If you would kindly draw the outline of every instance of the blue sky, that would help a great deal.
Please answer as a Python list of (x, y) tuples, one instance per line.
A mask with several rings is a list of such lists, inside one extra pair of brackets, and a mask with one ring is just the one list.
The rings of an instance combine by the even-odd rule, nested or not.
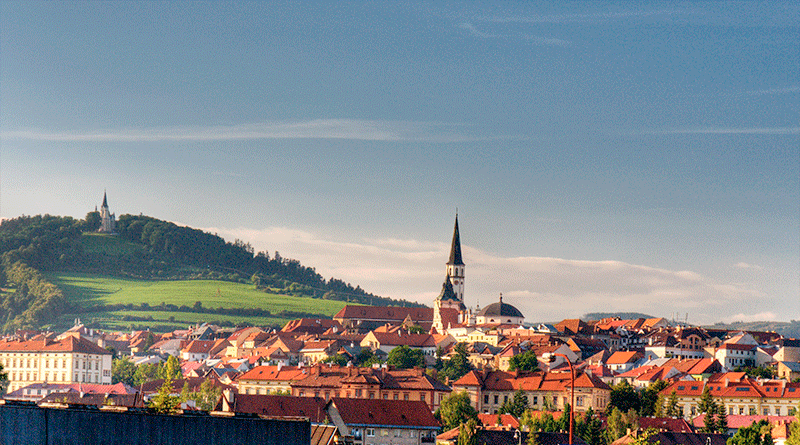
[(676, 313), (694, 323), (759, 319), (787, 321), (800, 318), (800, 53), (800, 8), (795, 2), (554, 2), (518, 3), (316, 2), (288, 4), (225, 2), (1, 2), (0, 39), (0, 218), (45, 213), (84, 217), (108, 190), (112, 212), (149, 215), (249, 241), (259, 250), (275, 251), (377, 294), (431, 303), (440, 290), (455, 211), (459, 211), (467, 272), (466, 300), (469, 306), (493, 302), (500, 292), (532, 321), (553, 321), (594, 311), (641, 311), (666, 318)]

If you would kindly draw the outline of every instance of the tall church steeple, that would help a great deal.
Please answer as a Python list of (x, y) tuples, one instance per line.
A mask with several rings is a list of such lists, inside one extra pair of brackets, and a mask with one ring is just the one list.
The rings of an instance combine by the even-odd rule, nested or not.
[(456, 215), (449, 259), (446, 265), (446, 273), (452, 283), (453, 291), (457, 299), (463, 303), (464, 299), (464, 286), (465, 266), (462, 258), (458, 218), (457, 213)]
[(115, 233), (115, 214), (111, 213), (108, 205), (106, 192), (104, 190), (104, 195), (102, 204), (100, 209), (101, 225), (97, 232), (103, 233), (107, 233), (111, 234)]

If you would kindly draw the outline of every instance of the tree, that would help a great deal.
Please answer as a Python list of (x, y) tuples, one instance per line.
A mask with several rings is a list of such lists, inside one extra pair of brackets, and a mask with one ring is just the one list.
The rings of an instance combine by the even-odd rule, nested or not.
[(785, 445), (800, 445), (800, 406), (797, 407), (799, 408), (795, 410), (795, 419), (789, 426), (788, 436), (786, 442), (785, 440)]
[(478, 420), (477, 412), (471, 404), (469, 394), (465, 391), (460, 392), (455, 392), (441, 401), (440, 407), (437, 411), (438, 415), (445, 430), (449, 430), (457, 427), (470, 419)]
[[(659, 408), (659, 400), (661, 391), (667, 387), (668, 383), (662, 380), (658, 380), (648, 386), (648, 387), (641, 391), (640, 396), (641, 404), (639, 412), (640, 416), (650, 416), (663, 417), (663, 397), (660, 401), (661, 405)], [(662, 411), (661, 415), (657, 415), (655, 411)]]
[(387, 364), (403, 369), (407, 369), (415, 367), (424, 367), (425, 365), (424, 355), (422, 351), (418, 349), (410, 347), (406, 345), (401, 345), (403, 346), (396, 347), (389, 352), (387, 360)]
[(181, 397), (172, 394), (172, 384), (173, 382), (172, 378), (166, 378), (155, 396), (150, 400), (149, 408), (160, 414), (171, 414), (176, 412), (180, 406), (181, 402)]
[(342, 354), (335, 354), (337, 355), (330, 356), (322, 360), (323, 363), (330, 363), (335, 364), (340, 366), (344, 366), (348, 364), (349, 359), (348, 357)]
[(706, 385), (704, 388), (699, 401), (698, 406), (700, 412), (705, 414), (704, 421), (704, 427), (702, 428), (702, 432), (709, 433), (714, 433), (717, 429), (717, 424), (714, 416), (717, 414), (717, 405), (710, 392), (710, 386)]
[(719, 402), (721, 403), (717, 407), (717, 416), (716, 425), (717, 433), (724, 434), (728, 434), (728, 426), (727, 413), (726, 408), (723, 402)]
[(681, 415), (678, 405), (678, 401), (677, 394), (674, 389), (671, 393), (669, 398), (667, 402), (666, 414), (670, 417), (677, 417)]
[(656, 402), (654, 406), (653, 417), (666, 417), (665, 406), (666, 398), (663, 394), (659, 394), (657, 398)]
[(582, 430), (579, 434), (584, 441), (591, 445), (600, 445), (604, 444), (603, 437), (602, 421), (595, 416), (593, 410), (590, 406), (584, 414), (582, 421), (583, 426)]
[(170, 355), (166, 361), (160, 366), (157, 374), (159, 378), (166, 379), (177, 379), (181, 378), (183, 374), (181, 369), (180, 364), (176, 356)]
[(3, 367), (1, 363), (0, 366), (0, 395), (4, 394), (8, 384), (8, 376)]
[(628, 429), (634, 430), (638, 429), (638, 416), (635, 410), (631, 409), (626, 413), (621, 412), (618, 408), (614, 407), (610, 415), (608, 416), (606, 433), (609, 444), (610, 443), (623, 436), (626, 434)]
[(519, 389), (514, 394), (512, 398), (504, 403), (501, 407), (500, 412), (502, 414), (510, 414), (517, 418), (519, 418), (524, 413), (528, 406), (528, 400), (527, 396), (523, 390)]
[(610, 413), (614, 408), (618, 408), (622, 412), (627, 412), (632, 409), (639, 413), (641, 406), (641, 400), (639, 395), (634, 387), (630, 385), (627, 381), (623, 379), (617, 384), (611, 387), (610, 400), (609, 398), (608, 412)]
[(101, 214), (97, 211), (87, 212), (84, 223), (85, 230), (90, 231), (96, 231), (100, 228), (101, 222)]
[(512, 357), (509, 361), (509, 371), (519, 370), (520, 371), (534, 371), (538, 370), (538, 362), (535, 351), (531, 349)]
[(222, 393), (222, 388), (218, 386), (213, 385), (211, 379), (205, 379), (197, 392), (189, 392), (185, 399), (186, 400), (191, 400), (195, 401), (195, 406), (202, 411), (209, 411), (213, 410)]
[(127, 357), (122, 357), (124, 358), (115, 359), (112, 364), (112, 383), (123, 383), (131, 386), (135, 386), (135, 376), (137, 369), (136, 365)]
[(739, 428), (735, 435), (727, 440), (727, 445), (773, 445), (773, 440), (771, 436), (771, 425), (767, 419), (763, 419), (758, 422), (753, 422), (750, 426)]
[(438, 374), (442, 378), (447, 378), (451, 381), (457, 380), (465, 375), (474, 368), (468, 360), (468, 353), (466, 347), (463, 343), (458, 343), (454, 348), (456, 353), (449, 360), (445, 360), (442, 366), (442, 371)]
[(150, 381), (154, 380), (158, 378), (158, 370), (159, 368), (157, 364), (141, 364), (137, 366), (136, 371), (134, 375), (134, 386), (139, 387), (143, 384)]
[(465, 423), (463, 423), (458, 426), (459, 432), (457, 439), (457, 445), (478, 445), (477, 430), (477, 421), (474, 419), (470, 419)]
[(656, 429), (652, 428), (648, 428), (638, 434), (630, 444), (635, 445), (659, 445), (661, 441), (651, 441), (650, 438), (660, 433)]

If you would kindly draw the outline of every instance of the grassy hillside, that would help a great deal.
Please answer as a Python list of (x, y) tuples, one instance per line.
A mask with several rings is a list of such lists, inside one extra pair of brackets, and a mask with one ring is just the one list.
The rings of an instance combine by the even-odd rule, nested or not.
[[(76, 314), (86, 322), (93, 321), (94, 327), (121, 328), (148, 326), (155, 330), (204, 321), (226, 321), (232, 324), (247, 323), (258, 325), (281, 325), (295, 317), (295, 313), (321, 314), (331, 316), (340, 310), (347, 302), (272, 294), (255, 289), (253, 285), (213, 280), (160, 281), (131, 279), (70, 272), (50, 272), (45, 276), (63, 291), (68, 303), (83, 308), (112, 305), (133, 305), (138, 307), (130, 309), (113, 308)], [(208, 312), (217, 308), (230, 309), (258, 309), (270, 311), (272, 315), (266, 316), (229, 315)], [(168, 305), (195, 307), (196, 302), (201, 302), (206, 312), (169, 310)], [(66, 314), (58, 323), (71, 323), (70, 314)]]

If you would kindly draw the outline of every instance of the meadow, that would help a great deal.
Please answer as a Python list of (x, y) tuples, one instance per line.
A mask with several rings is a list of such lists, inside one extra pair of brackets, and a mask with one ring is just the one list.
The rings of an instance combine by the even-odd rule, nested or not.
[[(272, 315), (263, 317), (242, 316), (186, 311), (132, 310), (116, 310), (104, 312), (90, 312), (79, 314), (84, 321), (94, 320), (97, 327), (116, 328), (127, 328), (132, 324), (138, 326), (148, 326), (155, 330), (161, 325), (179, 325), (207, 321), (227, 321), (233, 324), (246, 323), (263, 326), (280, 325), (296, 317), (289, 315), (281, 315), (281, 311), (317, 314), (332, 316), (348, 303), (340, 301), (315, 299), (275, 294), (257, 290), (254, 285), (214, 280), (182, 280), (168, 281), (132, 279), (73, 272), (52, 272), (45, 275), (63, 291), (68, 302), (83, 307), (102, 305), (131, 304), (139, 306), (143, 303), (153, 307), (161, 304), (193, 307), (199, 301), (206, 310), (220, 307), (225, 309), (254, 308), (270, 311)], [(67, 315), (60, 323), (71, 321), (72, 315)], [(151, 317), (152, 321), (140, 320)]]

